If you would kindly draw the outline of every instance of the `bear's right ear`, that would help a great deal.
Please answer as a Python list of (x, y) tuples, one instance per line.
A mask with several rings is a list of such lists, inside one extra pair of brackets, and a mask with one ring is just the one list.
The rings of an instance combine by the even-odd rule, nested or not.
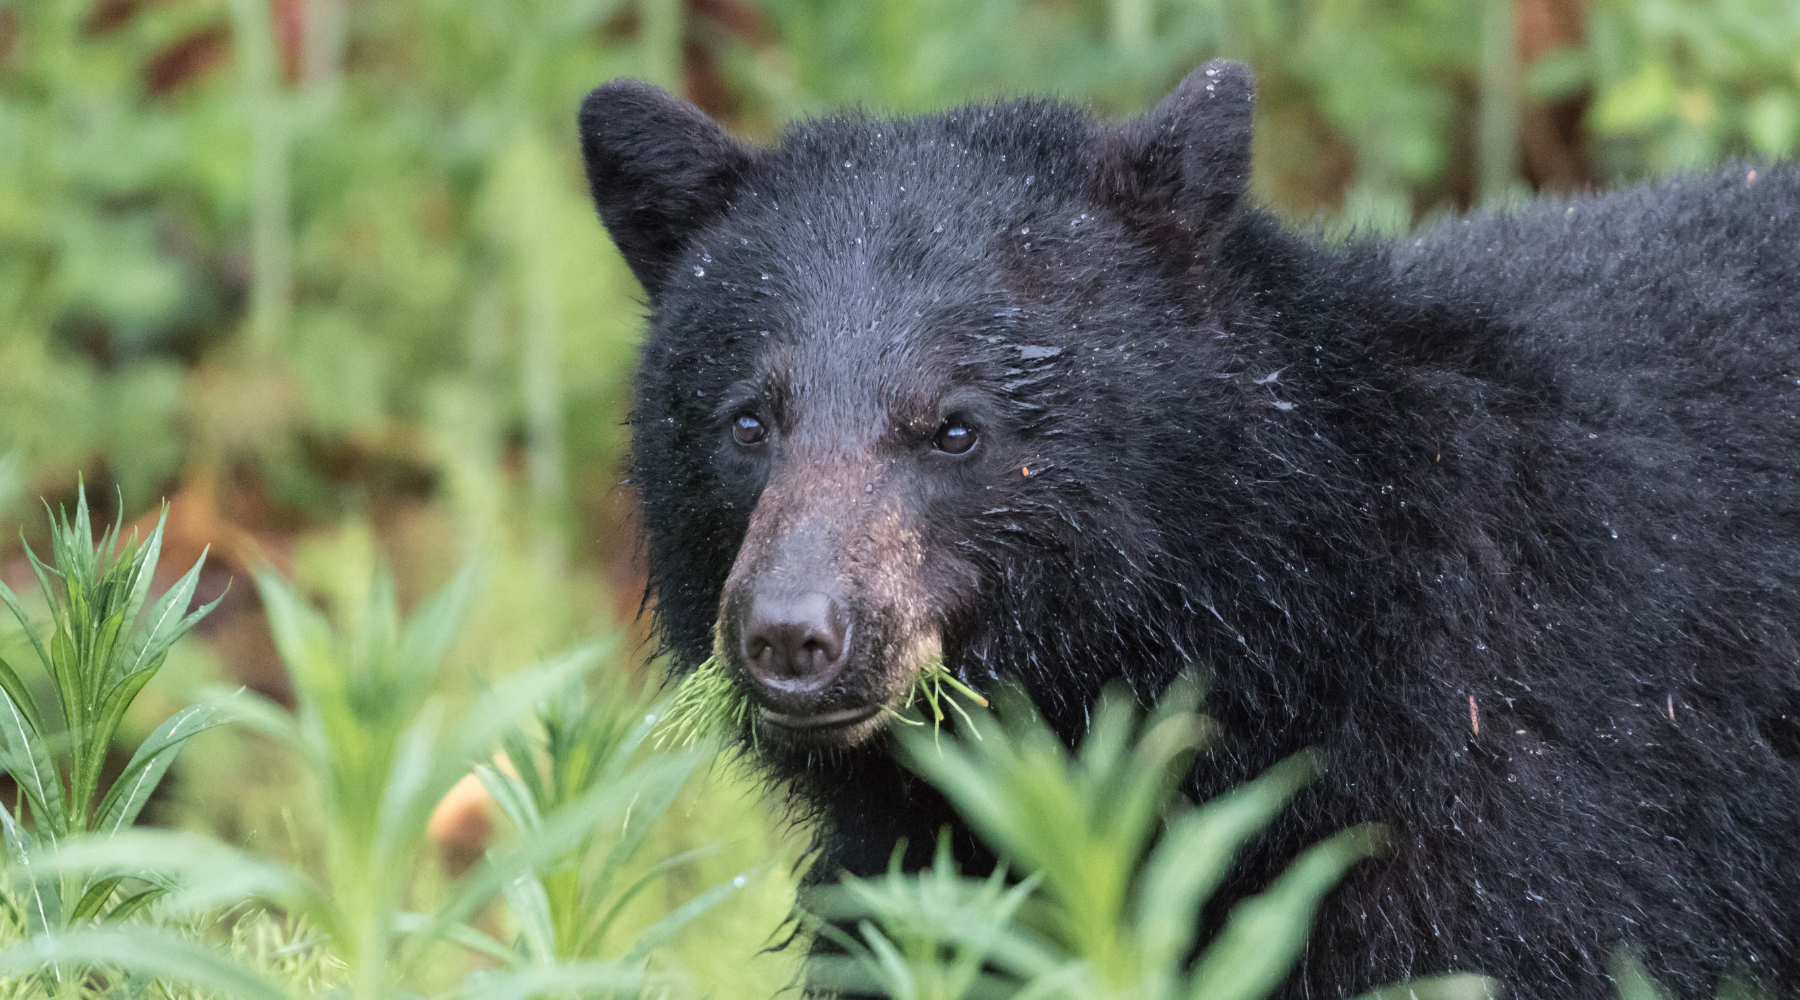
[(731, 139), (720, 126), (697, 107), (641, 80), (617, 79), (593, 90), (583, 101), (579, 116), (580, 139), (591, 192), (603, 222), (631, 269), (654, 301), (670, 269), (696, 232), (723, 213), (744, 169), (753, 161), (754, 152)]
[(1143, 116), (1101, 136), (1094, 153), (1091, 178), (1098, 201), (1147, 228), (1163, 231), (1172, 222), (1179, 230), (1197, 236), (1202, 246), (1210, 244), (1243, 196), (1250, 165), (1254, 80), (1248, 66), (1217, 58), (1191, 73), (1166, 97)]

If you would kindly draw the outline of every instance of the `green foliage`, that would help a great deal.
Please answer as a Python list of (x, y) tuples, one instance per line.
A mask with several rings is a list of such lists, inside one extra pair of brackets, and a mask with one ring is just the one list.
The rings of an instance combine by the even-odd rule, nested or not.
[[(941, 790), (993, 851), (1030, 877), (1009, 888), (1004, 870), (985, 880), (960, 879), (942, 841), (933, 869), (914, 878), (894, 869), (885, 880), (851, 879), (806, 901), (821, 927), (849, 956), (819, 961), (817, 985), (876, 991), (905, 1000), (1000, 996), (1255, 999), (1272, 993), (1298, 959), (1316, 906), (1352, 863), (1380, 849), (1381, 833), (1365, 826), (1348, 830), (1306, 850), (1266, 892), (1243, 901), (1192, 964), (1201, 907), (1223, 881), (1239, 848), (1266, 828), (1293, 794), (1318, 777), (1319, 763), (1310, 754), (1291, 758), (1248, 786), (1198, 808), (1171, 809), (1179, 780), (1204, 736), (1196, 686), (1182, 682), (1144, 719), (1127, 693), (1113, 689), (1100, 698), (1088, 734), (1073, 755), (1021, 698), (1006, 703), (994, 738), (935, 742), (913, 732), (902, 737), (905, 762)], [(1490, 997), (1494, 985), (1466, 975), (1408, 985), (1422, 997)], [(853, 920), (858, 934), (840, 929)]]
[(165, 892), (165, 888), (135, 872), (98, 872), (59, 876), (43, 870), (45, 854), (78, 837), (113, 838), (131, 826), (189, 737), (226, 721), (213, 706), (194, 706), (179, 711), (158, 726), (104, 791), (102, 776), (107, 754), (129, 707), (164, 662), (172, 645), (218, 603), (188, 613), (201, 567), (198, 563), (153, 603), (145, 607), (161, 548), (163, 522), (141, 544), (134, 535), (121, 540), (119, 523), (95, 538), (83, 489), (73, 519), (51, 517), (52, 564), (44, 564), (28, 546), (25, 551), (53, 617), (48, 638), (35, 634), (24, 606), (8, 586), (0, 582), (0, 596), (29, 637), (56, 695), (54, 706), (40, 706), (31, 686), (11, 664), (0, 658), (0, 765), (15, 781), (26, 809), (0, 807), (12, 891), (2, 899), (15, 926), (45, 935), (69, 927), (127, 919)]
[(1697, 167), (1729, 155), (1790, 156), (1800, 149), (1800, 8), (1783, 0), (1598, 0), (1590, 19), (1591, 41), (1584, 52), (1565, 54), (1560, 78), (1546, 79), (1545, 88), (1568, 87), (1591, 78), (1597, 94), (1588, 122), (1602, 141), (1601, 151), (1611, 169), (1626, 176)]
[[(554, 918), (583, 916), (606, 899), (607, 890), (568, 876), (600, 829), (621, 831), (600, 876), (608, 884), (679, 789), (699, 759), (691, 751), (635, 756), (649, 723), (629, 723), (642, 706), (615, 699), (602, 711), (588, 701), (583, 679), (608, 650), (598, 643), (515, 674), (494, 687), (480, 706), (448, 724), (430, 698), (436, 671), (477, 588), (471, 569), (402, 621), (390, 578), (378, 577), (366, 607), (343, 628), (334, 628), (276, 576), (262, 574), (257, 583), (296, 692), (297, 714), (240, 691), (178, 715), (148, 740), (116, 792), (103, 799), (94, 833), (79, 809), (62, 807), (56, 777), (33, 783), (27, 776), (48, 765), (38, 728), (9, 731), (7, 768), (23, 785), (46, 844), (39, 846), (8, 820), (8, 879), (15, 888), (64, 885), (65, 932), (57, 933), (40, 888), (9, 894), (23, 939), (0, 952), (0, 972), (87, 965), (177, 980), (238, 997), (285, 998), (293, 984), (181, 929), (180, 919), (253, 900), (275, 906), (318, 932), (338, 961), (349, 995), (374, 1000), (417, 990), (422, 964), (442, 941), (509, 958), (508, 967), (468, 979), (465, 991), (496, 1000), (564, 989), (634, 996), (654, 980), (647, 960), (678, 928), (744, 882), (705, 893), (641, 935), (621, 958), (600, 962), (586, 923), (558, 927)], [(296, 749), (322, 791), (326, 880), (194, 834), (124, 827), (188, 730), (220, 709)], [(78, 761), (103, 755), (118, 717), (109, 709), (92, 725), (80, 714), (97, 677), (116, 676), (115, 689), (160, 660), (173, 636), (193, 622), (178, 615), (192, 594), (193, 572), (153, 607), (148, 631), (126, 630), (142, 604), (158, 537), (111, 560), (112, 532), (90, 548), (85, 504), (56, 531), (55, 566), (37, 564), (41, 578), (68, 581), (49, 655), (71, 720), (71, 755)], [(407, 905), (430, 811), (455, 782), (503, 741), (528, 777), (487, 776), (521, 827), (520, 836), (454, 882), (429, 912), (411, 912)], [(509, 950), (467, 923), (497, 895), (506, 898), (524, 930), (519, 950)], [(112, 908), (111, 924), (158, 899), (158, 920), (106, 929), (81, 929), (124, 881), (150, 885)], [(513, 722), (540, 702), (549, 758), (542, 771)], [(11, 703), (22, 705), (16, 676), (3, 677)], [(549, 943), (559, 934), (572, 945), (560, 952)]]
[[(644, 846), (646, 837), (672, 805), (681, 783), (670, 781), (645, 788), (604, 843), (598, 830), (502, 889), (521, 931), (515, 947), (492, 953), (514, 967), (602, 957), (609, 936), (627, 907), (639, 894), (710, 848), (703, 848), (661, 859), (634, 878), (629, 866)], [(548, 817), (602, 788), (622, 783), (654, 730), (658, 714), (642, 696), (632, 697), (615, 680), (595, 699), (584, 684), (570, 683), (540, 705), (536, 719), (543, 738), (536, 746), (521, 728), (502, 735), (509, 767), (477, 766), (479, 778), (522, 836), (539, 836)], [(688, 901), (637, 938), (626, 953), (626, 962), (640, 962), (683, 926), (747, 882), (747, 872)]]
[(753, 739), (756, 735), (755, 718), (749, 698), (745, 695), (724, 658), (715, 654), (678, 681), (669, 699), (662, 709), (655, 733), (657, 745), (691, 746), (701, 741), (748, 728)]

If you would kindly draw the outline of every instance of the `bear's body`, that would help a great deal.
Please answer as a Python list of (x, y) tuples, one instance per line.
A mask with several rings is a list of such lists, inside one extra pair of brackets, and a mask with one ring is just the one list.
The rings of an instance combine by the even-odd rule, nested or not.
[(821, 875), (882, 870), (897, 837), (928, 846), (948, 811), (879, 751), (879, 714), (931, 655), (979, 688), (1015, 679), (1071, 740), (1102, 684), (1120, 677), (1148, 697), (1190, 664), (1205, 667), (1220, 736), (1194, 773), (1193, 794), (1215, 796), (1302, 747), (1322, 747), (1332, 768), (1246, 860), (1232, 893), (1254, 892), (1304, 845), (1361, 820), (1388, 824), (1396, 852), (1361, 866), (1327, 902), (1290, 996), (1343, 997), (1410, 976), (1465, 969), (1504, 978), (1514, 998), (1606, 998), (1605, 964), (1626, 943), (1680, 996), (1702, 997), (1730, 970), (1800, 989), (1800, 170), (1736, 167), (1653, 187), (1447, 222), (1404, 243), (1324, 244), (1240, 202), (1250, 128), (1248, 75), (1215, 62), (1141, 120), (1113, 129), (1057, 103), (1012, 102), (903, 121), (856, 117), (802, 123), (773, 151), (737, 146), (692, 108), (630, 82), (599, 89), (583, 108), (583, 145), (602, 216), (652, 296), (652, 325), (640, 374), (635, 453), (658, 621), (677, 660), (691, 668), (718, 648), (762, 705), (764, 757), (823, 821)]

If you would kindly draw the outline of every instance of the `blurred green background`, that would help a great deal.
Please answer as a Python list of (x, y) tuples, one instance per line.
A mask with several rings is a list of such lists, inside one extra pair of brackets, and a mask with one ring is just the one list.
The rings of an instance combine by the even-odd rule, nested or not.
[[(1250, 61), (1259, 76), (1254, 194), (1292, 218), (1392, 232), (1489, 200), (1613, 185), (1734, 157), (1790, 157), (1800, 145), (1800, 4), (1790, 0), (208, 0), (0, 0), (0, 577), (24, 593), (31, 577), (12, 527), (41, 543), (37, 498), (69, 502), (79, 473), (99, 505), (133, 522), (172, 500), (166, 565), (184, 567), (211, 545), (202, 599), (227, 594), (143, 705), (140, 737), (200, 682), (219, 679), (289, 696), (246, 568), (267, 558), (324, 607), (356, 607), (377, 562), (394, 567), (404, 601), (437, 586), (474, 555), (489, 562), (487, 591), (441, 697), (468, 702), (486, 679), (600, 633), (626, 634), (618, 670), (643, 679), (654, 651), (637, 613), (642, 593), (629, 494), (620, 484), (629, 380), (644, 303), (587, 202), (575, 145), (574, 108), (589, 86), (625, 74), (678, 90), (745, 136), (770, 140), (786, 120), (847, 102), (911, 112), (1015, 91), (1062, 94), (1114, 117), (1140, 112), (1201, 61), (1220, 54)], [(719, 996), (770, 996), (793, 976), (793, 955), (759, 951), (777, 940), (805, 839), (747, 776), (724, 768), (693, 787), (665, 825), (666, 853), (717, 841), (727, 847), (674, 881), (645, 914), (775, 855), (766, 883), (684, 931), (681, 960)], [(223, 730), (198, 739), (151, 817), (304, 858), (309, 790), (274, 745)], [(481, 831), (476, 812), (467, 831), (439, 830), (448, 854)], [(7, 624), (0, 651), (24, 641)]]

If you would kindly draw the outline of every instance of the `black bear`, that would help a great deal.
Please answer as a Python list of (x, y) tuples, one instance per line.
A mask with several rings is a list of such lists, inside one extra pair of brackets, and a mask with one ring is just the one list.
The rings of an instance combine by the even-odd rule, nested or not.
[(821, 820), (820, 877), (882, 871), (898, 837), (927, 848), (950, 814), (881, 752), (883, 718), (923, 663), (937, 658), (975, 688), (1018, 683), (1071, 740), (1101, 685), (1119, 677), (1147, 698), (1192, 664), (1210, 671), (1208, 710), (1224, 733), (1192, 775), (1194, 796), (1218, 794), (1304, 747), (1321, 747), (1331, 768), (1244, 862), (1233, 893), (1253, 892), (1305, 845), (1360, 820), (1387, 823), (1395, 851), (1360, 867), (1326, 904), (1287, 997), (1339, 997), (1414, 975), (1470, 969), (1502, 978), (1515, 998), (1607, 998), (1607, 961), (1628, 945), (1681, 997), (1701, 997), (1729, 973), (1800, 991), (1800, 169), (1735, 166), (1654, 186), (1450, 220), (1408, 240), (1331, 242), (1293, 229), (1246, 201), (1253, 83), (1242, 65), (1209, 62), (1142, 118), (1112, 126), (1064, 103), (1023, 99), (898, 120), (856, 113), (795, 123), (773, 149), (739, 143), (693, 106), (632, 80), (595, 89), (579, 114), (584, 160), (600, 216), (649, 296), (633, 425), (654, 612), (668, 651), (688, 669), (718, 650), (755, 703), (761, 756)]

